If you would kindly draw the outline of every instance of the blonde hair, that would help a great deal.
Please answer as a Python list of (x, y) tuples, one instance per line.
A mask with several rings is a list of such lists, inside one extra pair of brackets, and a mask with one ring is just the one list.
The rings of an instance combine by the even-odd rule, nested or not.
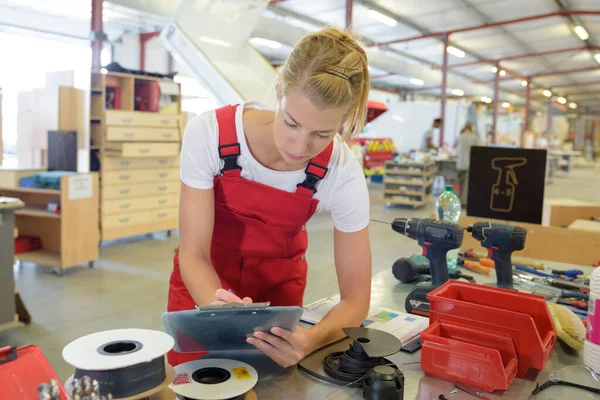
[(284, 64), (279, 79), (279, 96), (284, 96), (289, 88), (294, 87), (300, 90), (319, 106), (325, 108), (347, 108), (347, 113), (344, 119), (341, 135), (344, 140), (348, 139), (354, 133), (361, 131), (366, 121), (368, 96), (370, 84), (367, 55), (365, 51), (351, 33), (337, 28), (326, 28), (319, 31), (305, 35), (296, 45)]

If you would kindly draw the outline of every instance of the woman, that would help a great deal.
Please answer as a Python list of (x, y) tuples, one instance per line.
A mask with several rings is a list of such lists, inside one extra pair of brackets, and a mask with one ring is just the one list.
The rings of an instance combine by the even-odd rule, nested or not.
[[(367, 56), (361, 46), (346, 32), (331, 28), (306, 35), (295, 47), (284, 65), (277, 84), (277, 110), (257, 102), (225, 107), (201, 115), (189, 122), (183, 141), (181, 159), (180, 244), (170, 282), (168, 311), (191, 309), (196, 305), (218, 302), (269, 302), (273, 305), (301, 306), (306, 283), (307, 265), (304, 257), (309, 242), (304, 224), (317, 212), (330, 211), (334, 222), (334, 251), (341, 301), (320, 323), (309, 329), (298, 328), (293, 332), (275, 328), (271, 333), (258, 332), (247, 341), (283, 367), (294, 365), (310, 352), (343, 337), (342, 328), (362, 324), (369, 309), (371, 273), (371, 256), (368, 231), (369, 215), (369, 196), (362, 170), (345, 141), (352, 133), (360, 131), (365, 120), (369, 83)], [(168, 356), (172, 366), (194, 359), (199, 355), (172, 353)]]

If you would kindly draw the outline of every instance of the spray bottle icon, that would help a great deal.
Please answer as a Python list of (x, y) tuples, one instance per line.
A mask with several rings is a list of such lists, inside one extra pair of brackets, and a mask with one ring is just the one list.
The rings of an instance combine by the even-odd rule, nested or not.
[(492, 191), (490, 201), (490, 209), (494, 211), (504, 212), (508, 212), (512, 211), (515, 194), (515, 189), (518, 182), (514, 168), (523, 166), (527, 163), (527, 159), (522, 157), (499, 157), (492, 159), (492, 168), (498, 171), (498, 177), (496, 182), (492, 187)]

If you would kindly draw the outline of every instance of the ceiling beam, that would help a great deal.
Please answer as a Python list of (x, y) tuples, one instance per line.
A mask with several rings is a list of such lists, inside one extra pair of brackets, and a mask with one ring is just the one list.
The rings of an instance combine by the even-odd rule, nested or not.
[(449, 69), (456, 68), (476, 65), (483, 64), (492, 64), (497, 62), (508, 61), (527, 58), (544, 56), (546, 55), (559, 54), (569, 52), (581, 51), (590, 50), (600, 51), (600, 46), (594, 46), (590, 47), (578, 47), (562, 49), (553, 50), (541, 52), (530, 53), (520, 54), (512, 56), (503, 57), (498, 59), (489, 59), (457, 64), (449, 65)]
[(600, 11), (582, 10), (562, 10), (560, 11), (509, 20), (498, 21), (490, 23), (468, 27), (445, 31), (432, 32), (418, 36), (377, 43), (372, 45), (378, 47), (418, 40), (440, 37), (446, 34), (450, 35), (452, 34), (468, 32), (477, 30), (486, 29), (508, 25), (556, 17), (562, 17), (574, 15), (589, 15), (596, 16), (600, 15)]
[[(600, 71), (600, 65), (596, 66), (574, 69), (566, 70), (559, 70), (551, 72), (534, 74), (529, 77), (531, 78), (537, 78), (551, 76), (556, 75), (560, 75), (578, 73), (594, 71)], [(502, 81), (509, 81), (519, 79), (518, 77), (511, 77), (507, 76), (500, 79)], [(481, 80), (477, 83), (489, 83), (493, 82), (493, 80)]]

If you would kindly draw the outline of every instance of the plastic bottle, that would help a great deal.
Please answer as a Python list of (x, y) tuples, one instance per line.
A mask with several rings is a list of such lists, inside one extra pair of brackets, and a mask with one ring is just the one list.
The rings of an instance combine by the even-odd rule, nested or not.
[(586, 338), (584, 342), (584, 365), (592, 369), (597, 373), (600, 373), (600, 267), (596, 267), (590, 277), (590, 287), (588, 311), (588, 322), (586, 330)]
[[(437, 198), (435, 206), (436, 210), (436, 219), (456, 224), (458, 223), (461, 211), (461, 202), (457, 195), (455, 194), (452, 186), (447, 185), (444, 192)], [(458, 249), (447, 252), (447, 263), (449, 272), (454, 272), (456, 268), (458, 253)]]

